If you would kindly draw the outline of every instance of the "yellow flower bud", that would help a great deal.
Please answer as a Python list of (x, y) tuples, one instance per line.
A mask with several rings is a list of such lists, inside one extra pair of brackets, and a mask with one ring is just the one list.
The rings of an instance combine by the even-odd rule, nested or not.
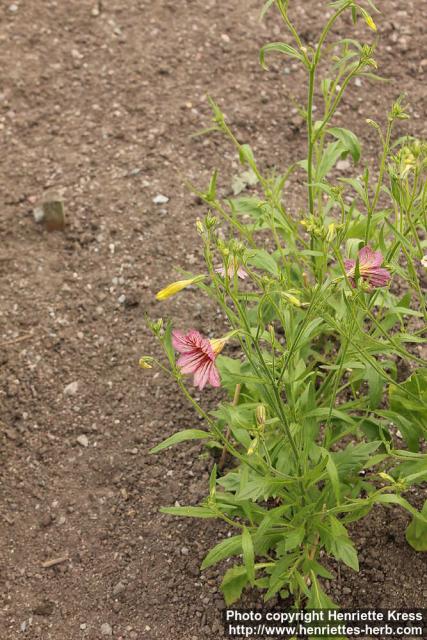
[(387, 481), (393, 483), (395, 482), (393, 478), (388, 474), (384, 472), (377, 473), (382, 479)]
[(290, 303), (297, 307), (301, 307), (301, 303), (300, 300), (293, 295), (287, 292), (283, 292), (283, 294), (287, 299)]
[(149, 364), (153, 361), (153, 358), (148, 356), (144, 356), (140, 358), (139, 362), (139, 366), (143, 369), (151, 369), (153, 365)]
[(368, 27), (372, 30), (376, 32), (377, 31), (377, 27), (371, 16), (365, 11), (363, 11), (363, 16)]
[(188, 279), (174, 282), (170, 284), (156, 294), (156, 299), (160, 301), (164, 300), (174, 295), (190, 285), (194, 284), (203, 280), (205, 276), (201, 275)]
[(219, 339), (214, 339), (210, 340), (210, 342), (212, 349), (217, 356), (223, 349), (228, 339), (224, 338), (217, 338)]
[(221, 352), (228, 340), (238, 333), (239, 333), (239, 330), (232, 330), (226, 334), (221, 338), (211, 339), (210, 342), (212, 349), (217, 356), (220, 352)]
[(333, 223), (329, 224), (327, 233), (326, 238), (327, 241), (330, 242), (332, 241), (335, 235), (335, 225), (336, 224)]
[(257, 448), (258, 446), (258, 438), (255, 438), (252, 442), (250, 446), (247, 451), (247, 455), (250, 456), (252, 456)]

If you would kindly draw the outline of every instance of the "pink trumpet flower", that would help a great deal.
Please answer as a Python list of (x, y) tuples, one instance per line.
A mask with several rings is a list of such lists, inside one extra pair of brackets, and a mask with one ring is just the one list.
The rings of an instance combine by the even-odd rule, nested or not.
[[(248, 274), (246, 270), (241, 266), (235, 266), (234, 262), (230, 262), (227, 268), (227, 274), (229, 278), (233, 278), (236, 273), (238, 277), (243, 280), (247, 278)], [(225, 278), (226, 272), (225, 266), (221, 265), (215, 268), (215, 272)]]
[[(372, 288), (385, 287), (390, 280), (391, 276), (388, 270), (381, 267), (384, 259), (380, 251), (375, 252), (368, 246), (364, 246), (359, 252), (359, 271), (360, 277), (368, 283)], [(344, 264), (347, 275), (353, 287), (356, 286), (355, 278), (356, 274), (356, 260), (351, 260), (347, 259)]]
[(180, 331), (174, 330), (172, 333), (172, 342), (174, 349), (181, 354), (177, 362), (177, 364), (183, 374), (194, 374), (194, 385), (201, 390), (209, 383), (214, 387), (219, 387), (221, 383), (219, 373), (215, 363), (216, 358), (221, 348), (216, 349), (209, 340), (205, 338), (196, 330), (191, 330), (185, 335)]

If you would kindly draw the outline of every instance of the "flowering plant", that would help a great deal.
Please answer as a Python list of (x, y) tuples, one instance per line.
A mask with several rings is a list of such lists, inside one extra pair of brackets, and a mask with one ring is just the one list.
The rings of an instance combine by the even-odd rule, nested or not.
[[(238, 142), (218, 105), (211, 100), (215, 130), (224, 134), (235, 147), (242, 165), (251, 173), (252, 194), (222, 200), (218, 195), (216, 171), (206, 190), (193, 189), (208, 207), (207, 215), (196, 223), (204, 249), (206, 272), (174, 282), (156, 295), (161, 301), (191, 285), (215, 300), (230, 328), (224, 336), (210, 340), (194, 328), (182, 330), (160, 320), (149, 324), (164, 348), (169, 365), (146, 356), (140, 360), (144, 369), (156, 364), (173, 378), (204, 421), (205, 429), (182, 430), (153, 448), (153, 454), (184, 441), (202, 439), (215, 456), (207, 498), (199, 505), (162, 508), (165, 513), (189, 517), (222, 519), (237, 533), (221, 541), (205, 555), (203, 569), (232, 556), (239, 559), (224, 575), (222, 587), (227, 604), (237, 601), (248, 584), (264, 590), (266, 601), (276, 595), (291, 597), (296, 606), (321, 607), (335, 606), (322, 588), (321, 578), (333, 578), (323, 561), (326, 554), (358, 571), (358, 555), (346, 527), (366, 515), (377, 504), (400, 506), (412, 515), (405, 537), (416, 550), (427, 550), (427, 501), (420, 511), (404, 497), (405, 490), (427, 481), (427, 456), (423, 451), (427, 428), (427, 362), (423, 355), (426, 341), (425, 260), (427, 144), (411, 138), (392, 140), (395, 122), (408, 118), (402, 100), (397, 100), (388, 114), (385, 132), (374, 120), (368, 123), (378, 135), (380, 150), (378, 172), (366, 167), (353, 178), (334, 178), (335, 163), (347, 155), (360, 166), (362, 147), (352, 130), (331, 125), (347, 85), (358, 76), (376, 80), (374, 48), (349, 38), (329, 44), (330, 31), (343, 12), (350, 11), (355, 23), (361, 17), (371, 31), (377, 29), (369, 11), (354, 0), (331, 2), (332, 12), (314, 48), (305, 45), (294, 26), (288, 0), (268, 0), (263, 12), (277, 6), (292, 42), (272, 42), (261, 49), (261, 63), (265, 67), (267, 54), (282, 54), (300, 62), (308, 74), (308, 100), (301, 110), (307, 125), (307, 156), (282, 174), (262, 172), (249, 145)], [(286, 207), (286, 192), (296, 170), (305, 173), (307, 199), (306, 212), (300, 217)], [(220, 400), (216, 411), (207, 411), (190, 391), (191, 375), (196, 388), (219, 387)], [(324, 102), (320, 120), (314, 120), (314, 100)], [(332, 50), (331, 66), (324, 63)]]

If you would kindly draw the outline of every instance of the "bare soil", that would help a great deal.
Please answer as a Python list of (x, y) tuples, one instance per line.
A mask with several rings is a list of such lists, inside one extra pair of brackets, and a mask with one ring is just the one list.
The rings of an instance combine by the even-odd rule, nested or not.
[[(138, 369), (138, 358), (156, 349), (143, 316), (173, 315), (177, 326), (210, 332), (223, 323), (218, 311), (190, 292), (159, 306), (152, 294), (173, 277), (176, 264), (196, 272), (202, 258), (193, 221), (204, 211), (183, 185), (186, 178), (204, 187), (214, 166), (222, 170), (221, 188), (228, 189), (230, 175), (239, 171), (233, 150), (218, 137), (189, 137), (209, 123), (208, 92), (221, 103), (240, 140), (251, 143), (262, 166), (284, 166), (303, 156), (303, 131), (292, 100), (305, 98), (301, 72), (293, 63), (273, 57), (267, 73), (258, 64), (258, 48), (267, 41), (280, 39), (280, 22), (273, 14), (259, 24), (260, 0), (159, 0), (15, 0), (3, 1), (0, 8), (0, 132), (2, 145), (0, 199), (0, 466), (1, 481), (0, 564), (0, 639), (95, 640), (110, 632), (117, 639), (199, 640), (223, 637), (219, 569), (200, 574), (200, 560), (227, 530), (211, 521), (181, 521), (159, 514), (159, 505), (196, 503), (204, 495), (210, 464), (198, 446), (177, 449), (161, 457), (147, 456), (148, 448), (180, 428), (198, 425), (193, 412), (162, 376)], [(371, 159), (376, 143), (374, 131), (364, 123), (367, 117), (384, 121), (386, 110), (400, 93), (407, 92), (412, 118), (401, 130), (426, 137), (426, 13), (419, 0), (380, 0), (378, 59), (387, 84), (354, 86), (345, 99), (337, 120), (355, 129), (364, 143), (365, 158)], [(404, 540), (405, 514), (379, 509), (352, 529), (362, 562), (359, 576), (343, 568), (328, 590), (343, 606), (427, 606), (427, 555), (413, 552)], [(68, 218), (65, 231), (49, 233), (33, 219), (33, 209), (45, 197), (62, 197)], [(307, 43), (315, 41), (325, 13), (326, 1), (290, 2)], [(349, 20), (338, 23), (339, 34), (351, 33)], [(373, 38), (362, 22), (356, 30), (362, 38)], [(170, 198), (164, 206), (152, 203), (158, 193)], [(259, 595), (248, 593), (244, 602), (260, 604)], [(62, 561), (47, 568), (42, 563), (58, 559)]]

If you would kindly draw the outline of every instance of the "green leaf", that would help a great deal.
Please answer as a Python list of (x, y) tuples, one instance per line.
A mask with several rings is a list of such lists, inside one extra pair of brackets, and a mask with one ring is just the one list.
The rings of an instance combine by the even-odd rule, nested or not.
[(260, 20), (262, 20), (265, 16), (268, 11), (274, 3), (276, 1), (274, 0), (266, 0), (266, 1), (263, 6), (260, 16)]
[(265, 54), (272, 52), (278, 52), (284, 54), (301, 61), (305, 61), (303, 57), (296, 49), (289, 45), (285, 43), (279, 42), (272, 42), (274, 43), (269, 43), (261, 48), (260, 53), (260, 63), (263, 68), (267, 69), (265, 61)]
[(329, 133), (339, 140), (343, 145), (347, 151), (349, 151), (355, 163), (359, 162), (361, 154), (361, 146), (359, 141), (356, 135), (351, 131), (347, 129), (338, 127), (328, 128), (328, 133)]
[(257, 479), (248, 481), (241, 489), (237, 497), (240, 500), (251, 500), (255, 501), (262, 497), (265, 500), (271, 497), (279, 496), (281, 488), (290, 482), (276, 478), (259, 476)]
[(427, 437), (427, 368), (421, 368), (410, 376), (407, 380), (399, 385), (390, 385), (389, 393), (391, 411), (409, 421), (411, 433), (405, 432), (401, 429), (403, 435), (409, 447), (413, 451), (419, 451), (419, 439)]
[(251, 264), (272, 274), (272, 275), (277, 277), (279, 273), (278, 265), (274, 259), (265, 249), (261, 249), (251, 251), (251, 255), (248, 261)]
[(244, 589), (248, 582), (248, 578), (246, 570), (244, 566), (236, 566), (229, 569), (224, 576), (221, 586), (226, 604), (228, 606), (239, 600)]
[(359, 571), (359, 566), (357, 552), (352, 542), (344, 525), (334, 516), (330, 515), (328, 519), (328, 528), (321, 527), (321, 536), (328, 550), (337, 560), (341, 560), (348, 566), (356, 571)]
[(217, 466), (218, 465), (214, 464), (210, 475), (209, 486), (210, 492), (210, 496), (211, 498), (215, 498), (216, 490), (217, 470)]
[(319, 582), (314, 574), (312, 572), (311, 576), (312, 580), (312, 585), (310, 591), (310, 595), (306, 606), (309, 609), (336, 609), (337, 605), (332, 601), (322, 589)]
[(242, 535), (237, 535), (223, 540), (210, 550), (202, 562), (201, 569), (203, 570), (225, 559), (241, 554), (242, 550)]
[(238, 214), (251, 216), (255, 220), (260, 220), (263, 215), (263, 210), (260, 206), (261, 202), (259, 198), (247, 197), (242, 197), (230, 200), (230, 204), (234, 212)]
[(254, 549), (250, 532), (244, 526), (242, 534), (242, 547), (244, 564), (246, 571), (248, 579), (253, 587), (255, 579), (254, 553)]
[(178, 506), (180, 507), (164, 507), (160, 508), (160, 512), (165, 514), (178, 516), (185, 517), (191, 517), (205, 519), (214, 518), (218, 518), (217, 514), (212, 511), (209, 507), (199, 506), (182, 506), (184, 507)]
[(201, 430), (193, 429), (187, 429), (176, 433), (154, 447), (149, 451), (150, 454), (154, 454), (164, 450), (170, 447), (188, 440), (194, 440), (211, 439), (212, 435), (209, 433)]
[(363, 467), (370, 457), (372, 453), (374, 453), (383, 442), (378, 441), (362, 443), (355, 445), (349, 444), (344, 450), (331, 453), (338, 471), (340, 477), (344, 478), (351, 473), (355, 473)]
[(248, 165), (254, 173), (254, 174), (258, 174), (254, 155), (252, 149), (249, 144), (242, 144), (239, 148), (239, 158), (242, 165)]
[(327, 458), (326, 470), (328, 474), (333, 490), (337, 504), (340, 504), (341, 500), (341, 493), (339, 476), (337, 467), (334, 460), (332, 455), (327, 449), (321, 448), (322, 452)]
[(367, 204), (367, 196), (366, 191), (360, 179), (346, 178), (339, 178), (340, 182), (343, 182), (352, 186), (361, 199), (363, 203)]
[(369, 405), (370, 409), (375, 409), (380, 405), (382, 398), (385, 379), (380, 376), (378, 372), (371, 365), (367, 364), (366, 367), (366, 378), (368, 382), (369, 390)]
[(303, 523), (296, 528), (292, 530), (288, 533), (286, 533), (285, 542), (285, 551), (289, 551), (294, 549), (300, 546), (304, 539), (305, 535), (305, 528)]
[(288, 574), (287, 572), (290, 566), (295, 560), (295, 554), (287, 554), (275, 563), (274, 567), (269, 579), (268, 590), (264, 597), (264, 601), (266, 602), (274, 596), (282, 587), (288, 583)]
[(218, 171), (214, 169), (210, 182), (207, 196), (209, 200), (209, 201), (213, 201), (215, 199), (216, 195), (216, 191), (217, 181)]
[(318, 182), (322, 181), (325, 176), (330, 172), (335, 165), (338, 160), (347, 150), (344, 146), (341, 141), (337, 141), (332, 143), (327, 146), (324, 152), (320, 162), (317, 167), (316, 172), (316, 181)]
[(396, 504), (402, 507), (414, 516), (424, 523), (423, 524), (427, 526), (427, 512), (424, 516), (424, 511), (420, 513), (405, 499), (402, 496), (394, 494), (388, 493), (378, 495), (373, 498), (374, 502), (384, 504)]
[(406, 530), (406, 539), (411, 546), (417, 551), (427, 551), (427, 499), (421, 512), (425, 519), (423, 521), (418, 515), (414, 515), (412, 520)]

